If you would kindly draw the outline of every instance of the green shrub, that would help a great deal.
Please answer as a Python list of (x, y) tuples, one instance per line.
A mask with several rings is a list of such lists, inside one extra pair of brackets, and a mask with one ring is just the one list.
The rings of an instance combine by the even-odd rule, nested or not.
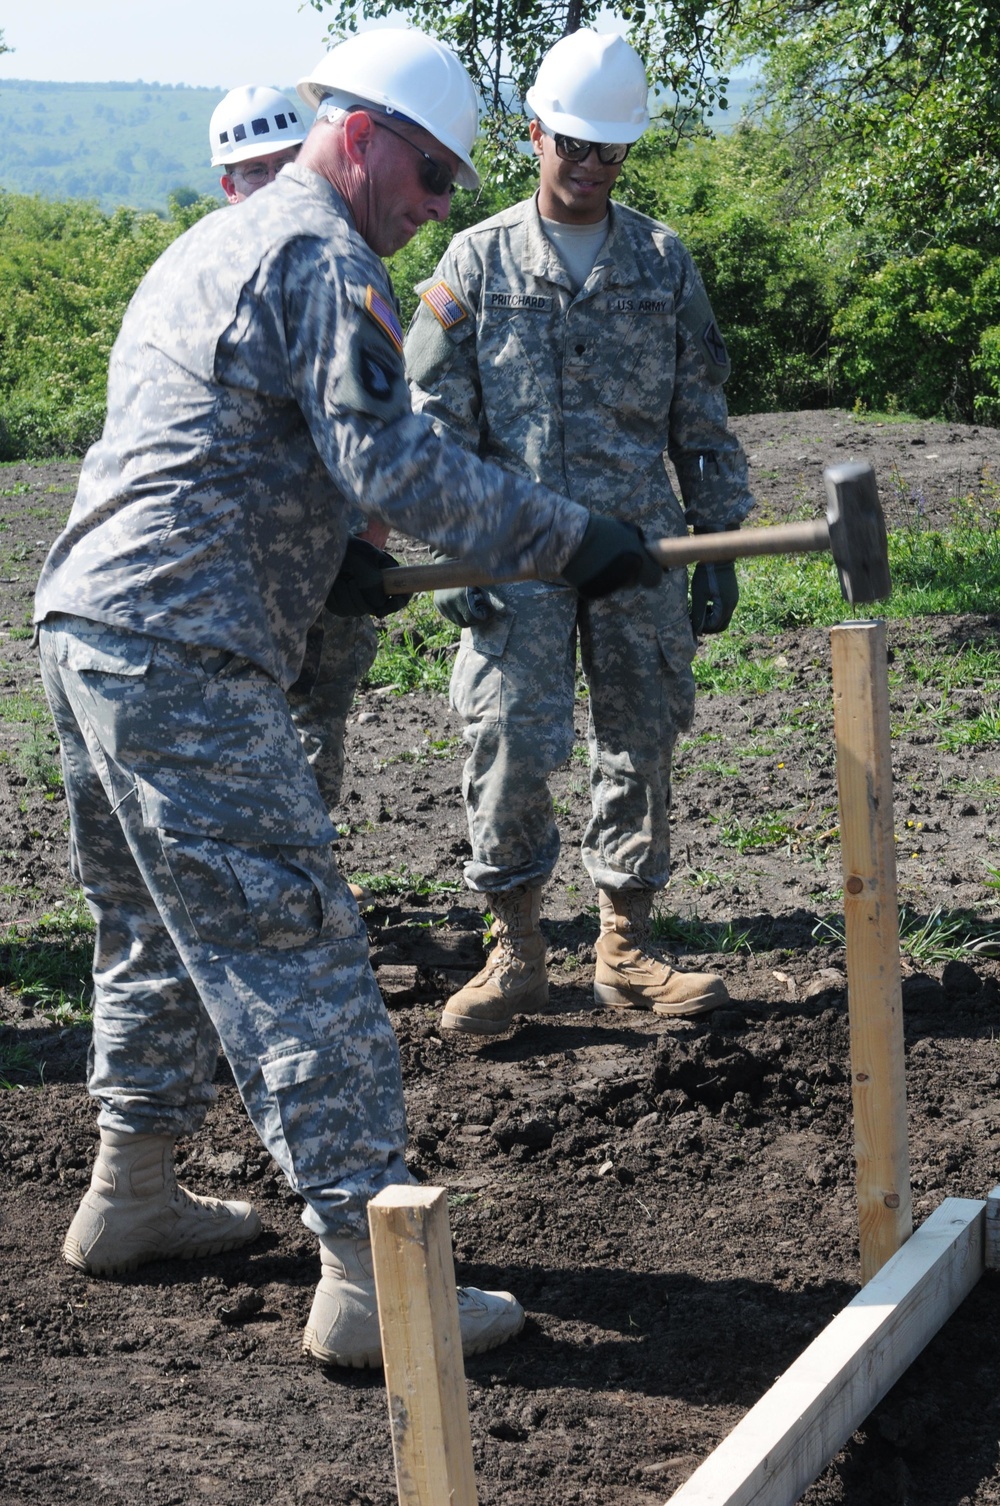
[(107, 215), (89, 201), (55, 202), (0, 193), (0, 461), (81, 452), (99, 435), (104, 420), (108, 358), (128, 302), (147, 269), (173, 239), (214, 205), (205, 198), (188, 205), (173, 204), (168, 220), (124, 208)]

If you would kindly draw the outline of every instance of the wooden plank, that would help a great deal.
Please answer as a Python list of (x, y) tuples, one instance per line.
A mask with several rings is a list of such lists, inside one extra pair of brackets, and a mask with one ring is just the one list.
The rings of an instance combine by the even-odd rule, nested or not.
[(985, 1242), (984, 1261), (987, 1269), (1000, 1269), (1000, 1186), (996, 1186), (987, 1195), (985, 1215)]
[(843, 866), (855, 1151), (862, 1283), (867, 1283), (912, 1233), (912, 1209), (908, 1152), (896, 869), (895, 862), (886, 641), (884, 622), (860, 622), (837, 627), (831, 630), (835, 733)]
[(947, 1198), (916, 1233), (813, 1342), (669, 1501), (668, 1506), (793, 1506), (970, 1291), (983, 1272), (984, 1201)]
[(444, 1189), (405, 1185), (386, 1188), (369, 1204), (369, 1219), (399, 1506), (476, 1506), (477, 1501), (452, 1248)]

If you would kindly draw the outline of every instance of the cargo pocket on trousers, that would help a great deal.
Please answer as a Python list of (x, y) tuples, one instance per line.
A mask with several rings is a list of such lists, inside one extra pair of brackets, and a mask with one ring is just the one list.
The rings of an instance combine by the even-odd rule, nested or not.
[[(283, 950), (315, 944), (325, 932), (342, 936), (352, 934), (356, 927), (347, 895), (339, 906), (335, 898), (336, 871), (332, 857), (322, 849), (271, 847), (243, 848), (223, 840), (162, 829), (159, 844), (190, 922), (200, 941), (229, 950), (261, 947)], [(343, 908), (342, 925), (336, 925), (338, 909)]]
[(452, 708), (467, 722), (472, 723), (497, 719), (501, 713), (502, 695), (502, 664), (517, 613), (505, 604), (503, 609), (485, 623), (476, 625), (463, 631), (451, 682), (450, 696)]
[[(317, 799), (318, 816), (305, 808), (306, 819), (296, 829), (295, 818), (302, 810), (271, 782), (197, 772), (181, 777), (161, 768), (154, 776), (136, 778), (145, 827), (155, 831), (178, 896), (199, 941), (231, 951), (260, 946), (280, 950), (308, 946), (322, 939), (353, 939), (362, 925), (336, 864), (331, 843), (323, 839), (330, 822)], [(284, 843), (262, 841), (262, 832), (276, 829), (287, 833)]]

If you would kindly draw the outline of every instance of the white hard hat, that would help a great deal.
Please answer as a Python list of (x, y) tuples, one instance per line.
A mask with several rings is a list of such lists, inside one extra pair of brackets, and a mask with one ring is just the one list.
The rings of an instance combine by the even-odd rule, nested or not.
[(291, 103), (279, 90), (264, 86), (241, 86), (230, 91), (213, 112), (210, 123), (210, 144), (212, 166), (225, 166), (301, 145), (307, 134), (300, 105)]
[(474, 83), (456, 55), (441, 42), (417, 30), (406, 28), (377, 28), (353, 36), (331, 49), (297, 86), (301, 98), (314, 109), (326, 98), (341, 108), (369, 104), (423, 128), (462, 162), (455, 179), (462, 188), (476, 189), (480, 180), (470, 156), (478, 128), (478, 104)]
[(622, 36), (580, 29), (562, 38), (544, 55), (533, 87), (526, 92), (526, 103), (532, 114), (553, 133), (601, 143), (634, 143), (649, 126), (647, 77), (640, 57)]

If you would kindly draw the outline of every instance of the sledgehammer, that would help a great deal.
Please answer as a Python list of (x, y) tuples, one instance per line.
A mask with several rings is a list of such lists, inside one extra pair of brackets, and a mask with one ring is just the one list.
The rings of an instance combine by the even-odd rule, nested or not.
[[(727, 532), (644, 541), (648, 552), (666, 570), (698, 562), (725, 561), (755, 556), (831, 551), (845, 599), (852, 604), (885, 600), (891, 593), (886, 528), (873, 470), (869, 463), (842, 463), (823, 470), (828, 503), (826, 519)], [(538, 579), (536, 571), (500, 576), (467, 560), (420, 566), (396, 567), (383, 571), (383, 587), (388, 594), (414, 593), (465, 586), (487, 586), (513, 580)]]

